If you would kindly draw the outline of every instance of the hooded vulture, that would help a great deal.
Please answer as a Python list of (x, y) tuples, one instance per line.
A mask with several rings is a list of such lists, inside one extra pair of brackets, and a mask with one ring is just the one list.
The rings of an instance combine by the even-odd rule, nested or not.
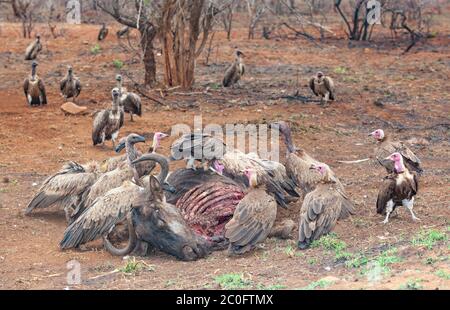
[(81, 91), (81, 84), (79, 78), (73, 75), (73, 70), (72, 66), (68, 66), (67, 74), (60, 82), (60, 91), (66, 101), (69, 98), (73, 98), (74, 103), (76, 98), (76, 96), (77, 98)]
[(395, 152), (401, 153), (402, 157), (407, 169), (410, 171), (416, 172), (420, 174), (423, 172), (420, 159), (401, 141), (392, 141), (390, 136), (386, 135), (382, 129), (377, 129), (368, 135), (374, 137), (377, 141), (377, 146), (375, 150), (375, 155), (377, 162), (383, 166), (389, 174), (394, 172), (393, 161), (385, 158)]
[(38, 63), (33, 60), (32, 65), (31, 75), (27, 78), (24, 81), (23, 87), (27, 102), (28, 105), (33, 106), (46, 105), (47, 101), (45, 88), (43, 80), (36, 74), (36, 70)]
[(249, 191), (237, 205), (232, 218), (225, 226), (225, 237), (229, 242), (229, 246), (228, 250), (230, 254), (239, 255), (247, 252), (253, 249), (259, 243), (263, 242), (269, 234), (275, 221), (277, 212), (277, 204), (275, 199), (267, 193), (264, 186), (258, 187), (258, 176), (255, 170), (250, 169), (246, 169), (244, 173), (248, 179), (250, 187)]
[(37, 35), (35, 41), (34, 41), (26, 48), (25, 55), (25, 60), (34, 60), (36, 59), (38, 54), (42, 49), (42, 45), (40, 41), (40, 35)]
[(349, 199), (344, 191), (337, 185), (328, 165), (322, 163), (317, 165), (314, 164), (309, 167), (321, 176), (321, 182), (317, 185), (313, 191), (306, 194), (300, 211), (298, 247), (301, 249), (306, 249), (312, 241), (316, 240), (332, 231), (339, 219), (344, 219), (354, 213), (354, 208), (352, 203)]
[[(292, 139), (291, 130), (288, 124), (282, 120), (271, 124), (271, 128), (275, 128), (278, 129), (282, 136), (283, 140), (287, 147), (286, 164), (285, 162), (287, 174), (305, 194), (314, 190), (316, 186), (322, 179), (321, 175), (310, 169), (311, 165), (317, 165), (321, 163), (308, 155), (303, 149), (295, 147)], [(343, 191), (343, 186), (339, 180), (335, 175), (333, 171), (330, 170), (329, 174), (337, 186), (339, 186)]]
[(112, 108), (102, 110), (97, 113), (94, 118), (92, 132), (92, 140), (94, 146), (98, 144), (104, 144), (105, 140), (112, 140), (113, 148), (115, 148), (115, 141), (118, 137), (119, 131), (123, 124), (124, 113), (122, 108), (120, 106), (120, 90), (117, 88), (113, 88), (112, 93)]
[(236, 49), (235, 55), (235, 59), (233, 63), (229, 66), (225, 73), (225, 75), (222, 83), (224, 87), (228, 87), (232, 86), (237, 83), (239, 83), (239, 81), (244, 74), (245, 72), (245, 66), (242, 58), (244, 55), (241, 51), (237, 50)]
[(413, 220), (420, 220), (415, 215), (413, 211), (414, 198), (418, 191), (418, 179), (416, 173), (410, 172), (404, 164), (402, 153), (395, 152), (385, 159), (393, 161), (394, 171), (390, 175), (385, 178), (379, 192), (376, 205), (378, 214), (387, 214), (383, 222), (384, 224), (388, 223), (390, 214), (395, 210), (397, 206), (403, 206), (407, 208), (411, 214)]
[(309, 86), (313, 92), (316, 96), (321, 96), (321, 102), (323, 103), (327, 103), (329, 99), (330, 100), (335, 100), (335, 95), (334, 84), (333, 80), (329, 77), (324, 75), (322, 72), (318, 72), (315, 76), (311, 78), (309, 82)]

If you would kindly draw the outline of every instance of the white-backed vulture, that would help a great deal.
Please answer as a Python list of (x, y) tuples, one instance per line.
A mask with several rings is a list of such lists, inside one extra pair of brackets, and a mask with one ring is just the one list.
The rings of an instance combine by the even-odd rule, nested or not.
[(240, 183), (247, 182), (243, 171), (249, 168), (255, 171), (259, 183), (265, 185), (269, 193), (273, 194), (278, 204), (287, 209), (287, 204), (297, 197), (299, 197), (294, 181), (289, 177), (283, 164), (273, 161), (260, 159), (256, 154), (251, 153), (247, 154), (235, 149), (236, 150), (228, 150), (221, 159), (213, 161), (213, 165), (215, 169), (219, 165), (223, 165), (223, 174)]
[(64, 210), (66, 215), (66, 219), (69, 223), (75, 215), (75, 210), (84, 195), (85, 195), (89, 192), (89, 188), (94, 184), (100, 174), (96, 163), (94, 162), (83, 166), (75, 162), (69, 162), (63, 166), (63, 168), (55, 174), (47, 178), (43, 183), (38, 192), (29, 203), (24, 214), (30, 214), (34, 209), (41, 208), (46, 208), (55, 205), (60, 205)]
[(232, 86), (237, 83), (239, 83), (239, 81), (244, 74), (245, 72), (245, 66), (242, 58), (244, 55), (241, 51), (237, 50), (236, 49), (235, 55), (235, 59), (234, 61), (227, 69), (222, 83), (224, 87), (228, 87)]
[(99, 31), (98, 37), (98, 41), (101, 41), (105, 39), (108, 34), (108, 28), (107, 28), (105, 23), (102, 23), (102, 26)]
[(207, 163), (215, 159), (221, 159), (226, 150), (226, 146), (223, 141), (208, 134), (202, 133), (192, 133), (190, 134), (185, 134), (173, 142), (171, 146), (171, 153), (170, 160), (174, 161), (183, 159), (187, 160), (187, 168), (195, 169), (195, 160), (201, 161), (205, 170), (207, 170)]
[[(103, 195), (96, 198), (91, 207), (84, 212), (65, 230), (63, 238), (59, 245), (61, 249), (75, 248), (83, 244), (94, 240), (103, 237), (106, 248), (112, 255), (125, 255), (133, 250), (135, 241), (133, 228), (128, 221), (129, 240), (127, 246), (123, 249), (119, 249), (113, 246), (106, 237), (114, 228), (117, 224), (122, 222), (127, 218), (131, 211), (133, 205), (137, 205), (141, 201), (146, 199), (148, 195), (149, 179), (145, 178), (143, 182), (134, 183), (128, 180), (124, 181), (121, 186), (108, 191)], [(164, 184), (166, 178), (169, 170), (167, 159), (161, 155), (155, 154), (145, 154), (142, 159), (158, 162), (161, 166), (161, 171), (158, 177), (159, 184)]]
[(69, 98), (73, 98), (74, 103), (76, 98), (76, 96), (77, 98), (81, 91), (81, 85), (80, 81), (78, 77), (74, 76), (72, 66), (68, 66), (67, 74), (66, 75), (60, 82), (60, 91), (66, 101)]
[(128, 34), (129, 32), (129, 27), (127, 26), (125, 26), (123, 27), (116, 32), (117, 38), (119, 39)]
[[(316, 186), (322, 179), (321, 175), (310, 169), (311, 165), (318, 165), (322, 163), (307, 154), (303, 149), (294, 146), (291, 133), (291, 130), (288, 124), (284, 121), (280, 121), (271, 124), (270, 127), (278, 129), (287, 148), (286, 161), (286, 170), (288, 175), (305, 194), (315, 189)], [(343, 186), (339, 180), (335, 175), (333, 171), (330, 171), (330, 176), (339, 187), (343, 190)]]
[(420, 220), (415, 215), (413, 211), (414, 198), (418, 191), (418, 179), (416, 173), (409, 171), (404, 164), (403, 155), (397, 152), (390, 155), (387, 159), (393, 161), (394, 165), (394, 171), (385, 178), (379, 192), (376, 205), (378, 214), (387, 214), (383, 222), (384, 224), (388, 223), (390, 214), (395, 210), (397, 206), (403, 206), (407, 208), (411, 214), (413, 220)]
[(129, 113), (131, 121), (133, 121), (133, 114), (135, 114), (141, 117), (142, 115), (142, 107), (141, 100), (140, 96), (135, 93), (126, 91), (126, 88), (122, 87), (122, 76), (117, 74), (116, 79), (117, 83), (117, 87), (121, 92), (120, 103), (122, 107), (123, 105), (124, 111), (125, 113)]
[(45, 88), (43, 80), (36, 74), (36, 70), (38, 63), (33, 60), (32, 65), (31, 75), (27, 78), (24, 81), (23, 87), (27, 102), (27, 105), (33, 106), (46, 105), (47, 101)]
[(386, 135), (382, 129), (377, 129), (368, 135), (374, 137), (377, 141), (377, 146), (375, 150), (375, 156), (377, 163), (381, 164), (386, 169), (388, 173), (394, 173), (394, 168), (392, 160), (388, 160), (385, 158), (393, 153), (397, 152), (401, 154), (404, 162), (408, 170), (416, 172), (420, 174), (423, 172), (420, 159), (401, 141), (392, 141), (390, 136)]
[(119, 131), (123, 124), (124, 113), (122, 108), (120, 106), (120, 92), (118, 88), (113, 88), (112, 93), (112, 108), (99, 111), (95, 116), (93, 121), (92, 136), (93, 145), (104, 144), (105, 140), (112, 140), (113, 148), (115, 148), (115, 141), (118, 137)]
[(322, 163), (317, 165), (313, 164), (310, 168), (321, 176), (321, 182), (317, 185), (313, 191), (306, 194), (300, 212), (298, 248), (303, 249), (308, 248), (311, 242), (332, 231), (338, 220), (348, 217), (351, 214), (353, 214), (353, 205), (347, 196), (336, 183), (327, 164)]
[(335, 100), (335, 93), (334, 84), (333, 80), (329, 77), (324, 75), (322, 72), (318, 72), (315, 76), (310, 79), (309, 84), (310, 87), (313, 92), (316, 96), (321, 96), (321, 102), (323, 103), (327, 103), (329, 99), (330, 100)]
[(34, 41), (26, 48), (25, 55), (25, 60), (34, 60), (36, 59), (38, 54), (42, 49), (42, 45), (40, 41), (40, 35), (37, 35), (35, 41)]
[(228, 252), (236, 255), (245, 253), (251, 250), (259, 243), (264, 241), (269, 234), (275, 221), (277, 212), (277, 204), (275, 199), (267, 193), (264, 186), (258, 187), (258, 177), (256, 171), (250, 169), (246, 169), (245, 174), (248, 178), (250, 187), (249, 191), (239, 203), (236, 207), (232, 218), (225, 226), (225, 237), (229, 242)]

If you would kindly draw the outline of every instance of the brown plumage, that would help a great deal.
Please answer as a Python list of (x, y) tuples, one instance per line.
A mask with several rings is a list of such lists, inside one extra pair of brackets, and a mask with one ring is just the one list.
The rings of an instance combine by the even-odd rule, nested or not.
[(99, 31), (98, 37), (98, 41), (101, 41), (105, 39), (108, 34), (108, 28), (107, 28), (105, 23), (103, 23), (102, 26)]
[(318, 72), (316, 76), (312, 77), (309, 82), (309, 86), (313, 92), (316, 96), (321, 96), (321, 100), (326, 103), (329, 100), (335, 100), (335, 95), (334, 84), (333, 80), (329, 77), (328, 76), (324, 76), (322, 72)]
[(258, 188), (258, 178), (256, 172), (249, 169), (245, 171), (249, 181), (250, 187), (249, 191), (236, 207), (233, 217), (225, 226), (225, 236), (228, 240), (230, 244), (228, 250), (230, 254), (239, 255), (247, 252), (251, 250), (259, 243), (263, 242), (269, 234), (275, 221), (277, 212), (277, 204), (275, 199), (265, 191), (264, 186)]
[(386, 214), (385, 220), (381, 223), (388, 223), (390, 214), (395, 210), (397, 206), (405, 206), (410, 212), (413, 220), (419, 220), (415, 215), (413, 211), (414, 198), (418, 191), (418, 179), (416, 173), (408, 171), (404, 164), (402, 155), (397, 152), (388, 157), (394, 164), (394, 171), (384, 179), (378, 195), (376, 206), (378, 214)]
[(385, 168), (388, 173), (394, 173), (394, 162), (385, 158), (392, 154), (396, 152), (401, 154), (403, 158), (404, 163), (407, 169), (412, 172), (416, 172), (420, 174), (423, 172), (420, 159), (401, 141), (392, 141), (391, 137), (385, 133), (382, 129), (378, 129), (368, 135), (373, 136), (377, 141), (377, 146), (375, 150), (375, 156), (377, 164), (381, 164)]
[(244, 56), (243, 53), (238, 50), (235, 53), (235, 59), (234, 61), (227, 69), (222, 83), (224, 87), (229, 87), (239, 82), (239, 81), (244, 74), (245, 72), (245, 66), (243, 62), (242, 57)]
[(41, 208), (46, 208), (55, 205), (61, 206), (65, 212), (67, 221), (69, 222), (73, 219), (75, 215), (74, 211), (84, 195), (88, 193), (90, 188), (95, 182), (100, 174), (96, 163), (92, 163), (83, 166), (75, 162), (69, 162), (63, 166), (63, 168), (55, 174), (46, 179), (43, 183), (38, 192), (29, 203), (24, 214), (30, 214), (34, 209)]
[(73, 75), (73, 68), (70, 66), (68, 66), (68, 70), (66, 75), (60, 82), (60, 89), (61, 93), (66, 101), (69, 98), (73, 98), (74, 103), (76, 98), (76, 96), (77, 98), (81, 91), (81, 84), (79, 78)]
[[(305, 194), (314, 190), (316, 186), (322, 179), (321, 175), (310, 169), (311, 165), (318, 165), (321, 163), (306, 153), (303, 149), (295, 147), (292, 139), (291, 130), (288, 124), (282, 120), (271, 124), (271, 128), (278, 129), (287, 148), (286, 163), (286, 170), (288, 175)], [(343, 186), (333, 171), (330, 171), (330, 176), (336, 184), (338, 186), (343, 190)]]
[(331, 174), (331, 171), (328, 166), (322, 163), (318, 165), (312, 165), (310, 168), (321, 176), (321, 183), (318, 184), (313, 191), (306, 194), (300, 212), (298, 248), (303, 249), (308, 248), (311, 242), (332, 231), (339, 219), (343, 219), (354, 213), (353, 205), (343, 190), (336, 183)]
[(27, 78), (24, 81), (23, 87), (25, 96), (26, 96), (27, 104), (31, 106), (42, 105), (46, 105), (47, 101), (45, 88), (43, 80), (36, 74), (36, 69), (38, 65), (34, 60), (32, 63), (32, 68), (31, 75)]
[(118, 88), (114, 88), (112, 91), (112, 96), (113, 100), (111, 109), (105, 109), (98, 112), (95, 116), (93, 121), (92, 136), (93, 145), (104, 144), (105, 140), (112, 140), (113, 148), (115, 147), (115, 141), (118, 137), (119, 131), (123, 124), (124, 113), (122, 108), (120, 106), (120, 92)]
[(35, 41), (34, 41), (27, 46), (25, 53), (25, 60), (35, 60), (42, 49), (42, 45), (40, 41), (40, 37), (41, 36), (37, 35)]
[(121, 93), (120, 102), (121, 106), (123, 106), (124, 112), (130, 114), (130, 120), (133, 121), (133, 114), (135, 114), (139, 116), (142, 116), (142, 111), (141, 100), (140, 96), (135, 93), (126, 91), (126, 88), (122, 87), (122, 78), (121, 74), (116, 76), (117, 86), (118, 87)]

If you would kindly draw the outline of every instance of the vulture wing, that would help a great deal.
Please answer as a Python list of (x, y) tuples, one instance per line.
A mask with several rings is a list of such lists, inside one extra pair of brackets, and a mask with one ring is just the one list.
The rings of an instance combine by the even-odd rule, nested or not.
[(334, 227), (341, 214), (341, 210), (343, 207), (347, 207), (352, 204), (347, 198), (341, 195), (332, 185), (326, 184), (319, 184), (314, 191), (311, 192), (306, 195), (302, 205), (299, 226), (299, 246), (308, 246), (313, 241), (330, 232)]
[(60, 89), (61, 93), (64, 93), (64, 91), (67, 81), (67, 77), (63, 78), (60, 82)]
[(310, 79), (309, 82), (309, 86), (310, 88), (316, 96), (318, 96), (320, 95), (316, 92), (315, 87), (315, 79), (314, 77)]
[(103, 196), (96, 199), (91, 207), (81, 214), (72, 224), (68, 226), (64, 233), (64, 237), (60, 243), (60, 247), (64, 249), (77, 247), (82, 244), (98, 239), (111, 231), (117, 223), (123, 221), (131, 210), (134, 200), (139, 198), (146, 190), (130, 182), (126, 182), (121, 186), (113, 189), (109, 191)]
[(131, 92), (127, 92), (126, 94), (121, 97), (121, 102), (124, 107), (124, 111), (129, 113), (131, 112), (136, 115), (141, 116), (142, 112), (141, 107), (141, 101), (140, 97), (136, 94)]
[(110, 110), (106, 109), (107, 110), (102, 110), (98, 112), (95, 116), (93, 123), (92, 137), (93, 145), (96, 145), (102, 143), (102, 133), (106, 127), (108, 122)]
[(324, 80), (324, 85), (326, 89), (327, 89), (330, 94), (329, 98), (332, 100), (335, 100), (334, 91), (334, 83), (331, 78), (327, 77), (325, 77)]
[(76, 93), (75, 97), (79, 95), (81, 92), (82, 87), (81, 84), (80, 80), (78, 79), (79, 78), (75, 79), (75, 90), (76, 88), (75, 95)]
[(226, 87), (232, 86), (235, 80), (235, 76), (238, 74), (236, 66), (234, 62), (231, 66), (229, 66), (225, 73), (225, 75), (223, 79), (223, 86)]
[(404, 159), (408, 169), (411, 171), (415, 171), (419, 173), (423, 171), (420, 166), (421, 162), (419, 158), (402, 142), (391, 142), (392, 148), (394, 149), (402, 155)]
[(378, 215), (379, 214), (384, 214), (385, 212), (386, 207), (387, 203), (389, 200), (393, 199), (394, 193), (395, 193), (396, 181), (394, 176), (388, 176), (390, 177), (386, 177), (382, 184), (378, 194), (376, 205)]
[(256, 244), (265, 240), (270, 232), (276, 217), (277, 209), (277, 205), (275, 199), (263, 190), (252, 190), (241, 200), (237, 206), (232, 219), (225, 225), (225, 236), (230, 242), (229, 251), (234, 254), (242, 254), (254, 248)]
[(47, 101), (45, 88), (44, 83), (42, 79), (39, 79), (38, 82), (38, 87), (40, 91), (40, 94), (42, 98), (42, 100), (41, 104), (47, 104)]
[(29, 78), (26, 78), (24, 81), (23, 85), (24, 93), (27, 99), (27, 103), (29, 101), (28, 97), (29, 83)]

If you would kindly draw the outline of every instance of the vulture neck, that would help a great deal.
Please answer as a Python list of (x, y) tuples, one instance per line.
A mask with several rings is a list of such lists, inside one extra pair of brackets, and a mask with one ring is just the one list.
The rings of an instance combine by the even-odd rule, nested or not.
[(256, 173), (253, 173), (249, 178), (249, 184), (250, 188), (257, 188), (258, 186), (258, 182)]
[(68, 70), (67, 79), (69, 81), (71, 81), (73, 77), (73, 72), (69, 71)]
[(112, 109), (113, 112), (116, 113), (118, 112), (119, 108), (119, 97), (115, 98), (113, 98)]
[(120, 90), (122, 93), (122, 81), (117, 81), (117, 86)]
[(36, 75), (36, 68), (34, 67), (32, 67), (31, 73), (31, 77), (34, 79)]
[(160, 144), (160, 142), (156, 135), (153, 138), (152, 146), (151, 149), (151, 153), (156, 153), (157, 148), (159, 148)]
[(405, 167), (403, 161), (403, 160), (404, 159), (400, 158), (401, 159), (394, 162), (394, 166), (395, 172), (399, 174), (405, 172)]
[(287, 129), (287, 130), (283, 132), (283, 138), (285, 143), (287, 147), (288, 153), (293, 153), (297, 150), (296, 149), (293, 143), (291, 134), (291, 130), (289, 129)]
[(129, 142), (131, 141), (126, 141), (125, 144), (127, 156), (127, 160), (130, 166), (134, 166), (130, 163), (139, 157), (138, 151), (137, 150), (134, 145), (134, 143)]

